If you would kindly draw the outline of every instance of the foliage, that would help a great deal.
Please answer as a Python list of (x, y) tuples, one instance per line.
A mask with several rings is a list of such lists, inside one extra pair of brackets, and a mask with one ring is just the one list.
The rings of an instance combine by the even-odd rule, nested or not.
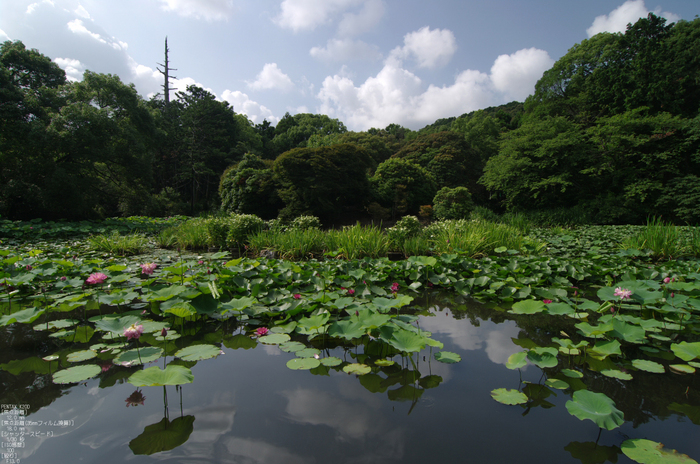
[(300, 113), (292, 116), (287, 112), (275, 128), (272, 144), (276, 153), (280, 154), (293, 149), (307, 146), (307, 142), (313, 135), (324, 136), (328, 136), (332, 134), (342, 134), (348, 131), (343, 123), (336, 119), (332, 119), (325, 115), (317, 115), (306, 113)]
[(652, 257), (657, 260), (677, 258), (685, 254), (685, 249), (681, 232), (678, 226), (666, 223), (659, 218), (654, 217), (648, 220), (646, 227), (638, 233), (625, 239), (622, 243), (622, 247), (625, 249), (650, 250)]
[(125, 235), (121, 235), (116, 231), (112, 231), (112, 233), (107, 235), (98, 235), (87, 238), (89, 243), (93, 248), (113, 255), (126, 256), (140, 254), (144, 252), (148, 244), (148, 240), (144, 234), (136, 233)]
[(228, 233), (226, 239), (226, 243), (229, 248), (242, 247), (248, 243), (250, 237), (263, 230), (265, 225), (264, 220), (254, 215), (246, 214), (239, 214), (237, 215), (233, 215), (228, 221)]
[(228, 167), (222, 176), (219, 186), (219, 194), (222, 201), (221, 210), (228, 213), (253, 214), (263, 218), (271, 219), (277, 216), (278, 212), (283, 206), (277, 191), (277, 185), (274, 179), (272, 170), (257, 155), (246, 153), (240, 163), (233, 167)]
[(391, 207), (393, 215), (403, 215), (407, 213), (416, 213), (421, 205), (430, 204), (437, 190), (435, 182), (429, 172), (417, 164), (398, 158), (391, 158), (378, 166), (374, 175), (370, 180), (374, 194), (380, 204), (386, 207)]
[(433, 203), (434, 214), (437, 219), (464, 219), (469, 217), (474, 207), (471, 195), (468, 189), (464, 187), (456, 187), (454, 188), (444, 187), (438, 191), (434, 198)]
[(304, 216), (299, 216), (293, 219), (289, 225), (289, 229), (303, 230), (314, 229), (321, 229), (321, 223), (318, 217), (306, 215), (302, 215)]
[(402, 244), (404, 242), (409, 239), (420, 235), (422, 227), (420, 221), (414, 216), (408, 215), (403, 217), (392, 227), (386, 230), (390, 245), (394, 249), (398, 249)]
[(286, 205), (282, 215), (289, 218), (304, 214), (309, 214), (325, 218), (336, 216), (348, 208), (360, 208), (369, 198), (369, 183), (367, 177), (367, 169), (372, 165), (372, 160), (364, 150), (353, 144), (341, 144), (326, 147), (312, 148), (298, 148), (284, 153), (275, 160), (273, 170), (280, 184), (279, 194)]

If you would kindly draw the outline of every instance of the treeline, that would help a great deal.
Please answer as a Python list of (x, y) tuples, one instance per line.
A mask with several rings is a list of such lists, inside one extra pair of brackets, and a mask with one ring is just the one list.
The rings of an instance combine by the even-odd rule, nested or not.
[(652, 215), (679, 222), (697, 223), (700, 218), (700, 19), (669, 24), (651, 13), (620, 34), (601, 33), (576, 45), (544, 75), (525, 104), (517, 102), (438, 121), (416, 132), (392, 123), (385, 128), (352, 133), (339, 121), (320, 114), (285, 115), (274, 128), (268, 121), (256, 125), (205, 90), (190, 85), (166, 106), (160, 97), (145, 102), (131, 85), (124, 85), (118, 77), (86, 72), (82, 82), (67, 82), (64, 71), (36, 50), (27, 50), (21, 42), (5, 42), (0, 49), (0, 215), (12, 218), (72, 219), (97, 216), (194, 214), (220, 210), (283, 219), (309, 214), (333, 221), (364, 216), (380, 220), (410, 214), (466, 215), (475, 205), (499, 212), (520, 211), (570, 222), (637, 223)]

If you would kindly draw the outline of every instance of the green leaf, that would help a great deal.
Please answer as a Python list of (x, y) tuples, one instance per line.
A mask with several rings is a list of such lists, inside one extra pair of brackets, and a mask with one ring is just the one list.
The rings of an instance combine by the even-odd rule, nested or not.
[(663, 447), (663, 444), (645, 439), (627, 439), (621, 445), (621, 449), (624, 454), (631, 459), (639, 463), (646, 464), (698, 464), (696, 461), (684, 454), (680, 454), (675, 450), (668, 450)]
[(77, 383), (91, 378), (97, 375), (101, 372), (101, 367), (93, 364), (86, 365), (81, 365), (58, 371), (52, 375), (53, 383), (60, 384)]
[(361, 375), (370, 374), (371, 370), (370, 366), (363, 364), (355, 363), (345, 365), (342, 370), (348, 374)]
[(238, 334), (228, 339), (224, 339), (223, 344), (226, 347), (232, 349), (237, 349), (242, 348), (246, 350), (257, 347), (257, 341), (250, 337), (246, 335), (242, 334)]
[(91, 359), (97, 356), (96, 352), (92, 350), (82, 350), (84, 351), (79, 351), (68, 354), (66, 359), (70, 362), (79, 362)]
[(558, 361), (557, 357), (558, 351), (556, 348), (542, 347), (533, 348), (527, 352), (527, 359), (529, 360), (538, 367), (543, 368), (549, 368), (554, 367), (558, 365)]
[(505, 366), (509, 369), (518, 369), (527, 365), (527, 352), (521, 351), (510, 355)]
[(603, 393), (598, 393), (587, 390), (580, 390), (573, 393), (573, 399), (566, 402), (566, 407), (569, 413), (581, 420), (590, 419), (600, 427), (611, 431), (624, 423), (624, 417), (622, 412), (615, 407), (615, 403)]
[(331, 367), (336, 366), (342, 364), (342, 360), (340, 358), (334, 357), (328, 357), (320, 359), (321, 364), (325, 366)]
[(129, 377), (128, 382), (136, 387), (151, 386), (180, 385), (193, 383), (194, 377), (190, 369), (183, 366), (170, 364), (163, 370), (156, 366), (150, 367), (136, 372)]
[(385, 326), (380, 331), (380, 338), (398, 350), (404, 352), (417, 352), (423, 349), (426, 343), (426, 338), (414, 332), (403, 329), (395, 329)]
[(317, 358), (311, 357), (309, 358), (295, 358), (288, 361), (286, 365), (289, 369), (296, 370), (307, 370), (315, 368), (322, 364)]
[(661, 373), (661, 374), (665, 373), (664, 366), (658, 363), (652, 361), (639, 359), (634, 359), (636, 360), (632, 360), (632, 365), (636, 368), (643, 371), (654, 373)]
[(0, 318), (0, 326), (5, 326), (15, 322), (22, 323), (29, 323), (33, 322), (46, 311), (37, 307), (33, 307), (27, 309), (16, 312), (9, 315), (5, 315)]
[(611, 341), (600, 342), (596, 343), (588, 352), (592, 357), (599, 360), (603, 360), (609, 356), (614, 355), (622, 355), (620, 342), (617, 340), (609, 340)]
[(685, 364), (673, 364), (668, 367), (673, 371), (680, 373), (687, 374), (694, 374), (696, 370), (695, 368), (689, 365)]
[(208, 344), (200, 344), (198, 345), (191, 345), (176, 352), (174, 356), (181, 359), (184, 361), (197, 361), (217, 357), (221, 351), (219, 347)]
[(523, 393), (517, 390), (511, 389), (499, 388), (491, 391), (492, 398), (503, 404), (510, 405), (525, 404), (528, 400), (527, 396)]
[(534, 314), (545, 311), (547, 309), (545, 305), (542, 301), (529, 299), (530, 300), (525, 300), (516, 302), (513, 306), (509, 313), (518, 314)]
[(129, 350), (121, 353), (113, 360), (114, 364), (118, 364), (128, 366), (154, 361), (161, 357), (163, 350), (157, 347), (144, 347), (142, 348)]
[(690, 343), (683, 341), (679, 343), (675, 343), (671, 344), (671, 349), (676, 356), (687, 362), (699, 357), (700, 357), (700, 342), (696, 342)]
[(608, 377), (612, 378), (616, 378), (622, 380), (632, 380), (633, 378), (631, 374), (615, 369), (605, 369), (600, 371), (601, 373), (602, 374)]
[(289, 335), (285, 334), (273, 334), (269, 335), (266, 335), (258, 338), (258, 342), (265, 344), (275, 345), (276, 344), (281, 344), (287, 342), (291, 339)]
[(461, 361), (461, 356), (455, 353), (447, 351), (441, 351), (436, 353), (435, 353), (434, 357), (437, 361), (450, 364), (451, 363), (456, 363)]
[(279, 345), (280, 350), (281, 350), (285, 352), (297, 352), (305, 349), (306, 347), (304, 344), (296, 341), (289, 341)]
[(579, 378), (579, 379), (583, 377), (583, 373), (580, 372), (575, 370), (567, 369), (563, 369), (562, 368), (561, 373), (567, 377), (577, 379), (575, 378)]
[(319, 350), (315, 348), (305, 348), (296, 352), (295, 351), (295, 355), (300, 358), (306, 358), (315, 357), (320, 355), (320, 350)]
[(362, 337), (365, 333), (366, 329), (360, 321), (342, 320), (332, 323), (327, 332), (330, 337), (340, 337), (349, 340)]

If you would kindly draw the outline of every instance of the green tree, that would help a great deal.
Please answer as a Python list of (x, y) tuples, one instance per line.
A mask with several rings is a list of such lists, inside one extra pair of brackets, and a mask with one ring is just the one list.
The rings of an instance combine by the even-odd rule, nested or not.
[(324, 218), (336, 217), (346, 212), (359, 209), (369, 200), (369, 183), (367, 177), (367, 169), (372, 165), (372, 160), (365, 150), (353, 144), (342, 144), (315, 148), (297, 148), (284, 153), (275, 160), (273, 170), (280, 185), (279, 195), (285, 203), (284, 216), (293, 217), (303, 214), (309, 214)]
[(434, 214), (437, 219), (463, 219), (468, 218), (474, 208), (474, 204), (470, 192), (464, 187), (454, 187), (456, 188), (442, 187), (435, 196), (433, 200), (433, 208)]
[(268, 166), (257, 156), (253, 154), (245, 154), (240, 163), (226, 170), (222, 176), (219, 188), (219, 193), (222, 200), (221, 210), (231, 213), (253, 214), (265, 219), (271, 219), (276, 217), (280, 209), (284, 206), (277, 192), (278, 187), (274, 180), (272, 169)]
[(302, 113), (291, 116), (287, 112), (277, 125), (275, 129), (275, 135), (272, 142), (277, 154), (279, 154), (294, 148), (307, 146), (307, 141), (314, 135), (325, 136), (333, 134), (341, 134), (347, 132), (347, 128), (339, 120), (330, 118), (325, 115), (317, 115), (306, 113)]
[(435, 181), (430, 173), (419, 165), (402, 158), (391, 158), (378, 166), (374, 175), (370, 180), (375, 198), (382, 206), (391, 208), (393, 215), (416, 214), (420, 206), (430, 204), (437, 191), (437, 187)]

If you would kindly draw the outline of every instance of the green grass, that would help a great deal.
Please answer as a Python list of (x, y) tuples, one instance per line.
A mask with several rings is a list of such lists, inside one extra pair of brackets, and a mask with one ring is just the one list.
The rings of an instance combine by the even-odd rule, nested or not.
[(518, 227), (511, 225), (482, 221), (452, 220), (435, 223), (428, 227), (424, 232), (428, 237), (436, 254), (451, 253), (457, 253), (471, 257), (479, 257), (493, 254), (495, 249), (503, 247), (509, 250), (525, 250), (525, 245), (529, 243)]
[(147, 249), (149, 241), (145, 234), (140, 233), (136, 233), (125, 235), (120, 235), (118, 231), (113, 231), (109, 234), (105, 234), (93, 236), (88, 238), (88, 242), (91, 248), (105, 252), (113, 255), (126, 256), (141, 254)]
[(325, 238), (326, 248), (330, 251), (339, 252), (338, 256), (346, 259), (377, 258), (386, 256), (389, 248), (389, 239), (378, 226), (362, 226), (358, 224), (353, 226), (347, 227), (342, 230), (328, 231)]
[(646, 227), (640, 232), (622, 241), (622, 249), (649, 250), (653, 259), (660, 260), (672, 259), (677, 258), (689, 253), (689, 250), (684, 246), (682, 236), (681, 228), (669, 223), (665, 223), (659, 218), (652, 218), (647, 223)]
[(272, 250), (276, 252), (279, 258), (293, 260), (305, 259), (315, 255), (322, 255), (324, 252), (325, 233), (316, 229), (298, 230), (293, 229), (286, 231), (272, 230), (262, 231), (250, 237), (249, 238), (249, 244), (253, 251), (257, 254), (264, 250)]

